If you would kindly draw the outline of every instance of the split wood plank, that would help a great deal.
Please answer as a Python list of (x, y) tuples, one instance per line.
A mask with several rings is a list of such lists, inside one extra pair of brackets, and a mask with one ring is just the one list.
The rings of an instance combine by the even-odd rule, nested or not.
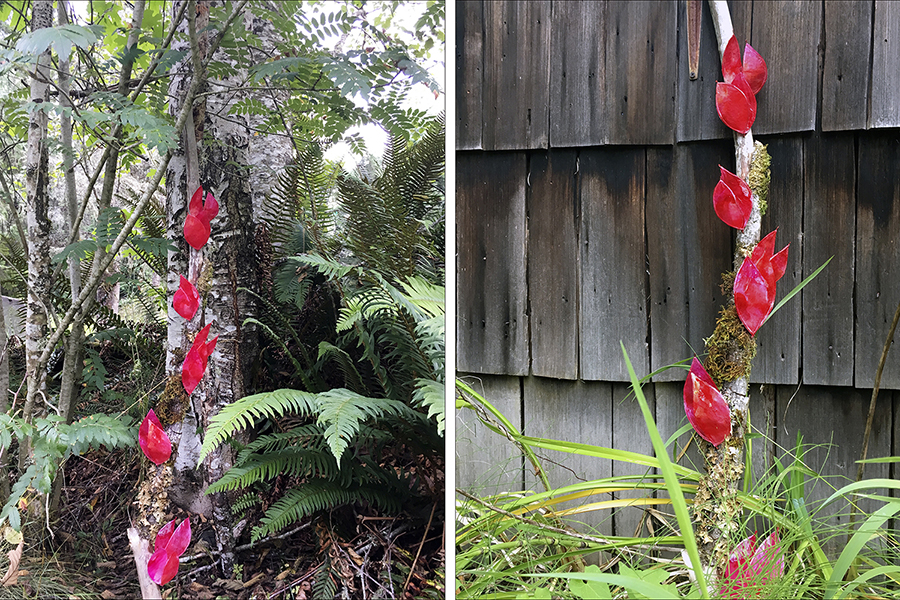
[(900, 95), (897, 91), (900, 87), (900, 72), (897, 68), (900, 57), (900, 4), (894, 1), (876, 0), (874, 22), (871, 111), (869, 122), (871, 128), (900, 126)]
[(648, 322), (646, 305), (648, 295), (644, 225), (645, 152), (642, 148), (600, 148), (580, 152), (578, 177), (581, 209), (581, 295), (580, 312), (581, 378), (588, 380), (628, 381), (629, 377), (620, 346), (623, 342), (636, 372), (641, 376), (649, 373)]
[[(608, 383), (557, 380), (532, 376), (524, 379), (524, 433), (529, 436), (607, 447), (612, 447), (613, 410), (612, 384)], [(545, 459), (541, 462), (551, 484), (554, 488), (585, 481), (610, 477), (612, 473), (612, 461), (583, 455), (538, 449), (538, 454)], [(576, 526), (576, 521), (596, 530), (599, 535), (612, 535), (612, 519), (608, 512), (593, 512), (572, 517), (571, 525)], [(526, 470), (526, 489), (544, 491), (529, 464)], [(572, 501), (563, 507), (571, 507), (609, 499), (609, 495)], [(586, 527), (577, 528), (585, 532)]]
[(527, 164), (525, 153), (477, 153), (457, 153), (456, 225), (457, 229), (457, 366), (459, 370), (480, 373), (527, 375), (529, 366), (525, 252), (526, 244), (526, 217), (525, 213)]
[(456, 149), (461, 150), (481, 149), (483, 124), (482, 105), (483, 96), (484, 42), (483, 30), (484, 26), (483, 1), (457, 2), (456, 37)]
[[(717, 164), (728, 165), (733, 163), (733, 144), (729, 141), (709, 141), (700, 143), (677, 145), (673, 148), (647, 148), (647, 194), (646, 209), (650, 291), (651, 371), (704, 352), (704, 339), (712, 334), (719, 311), (726, 301), (720, 289), (722, 273), (733, 270), (731, 230), (715, 216), (712, 200), (713, 190), (720, 176)], [(654, 381), (684, 380), (685, 374), (677, 369), (671, 369), (654, 377)]]
[(820, 41), (822, 18), (822, 4), (818, 2), (795, 2), (791, 0), (770, 0), (765, 2), (753, 2), (753, 8), (751, 44), (763, 57), (769, 68), (769, 78), (757, 95), (758, 110), (753, 129), (754, 135), (814, 130), (816, 125), (818, 70), (818, 46)]
[[(771, 181), (768, 202), (768, 210), (762, 219), (761, 236), (765, 236), (777, 228), (776, 251), (789, 244), (787, 269), (776, 289), (776, 305), (802, 281), (803, 173), (803, 142), (799, 136), (773, 138), (768, 144), (768, 150), (771, 157)], [(795, 297), (776, 312), (755, 335), (758, 346), (756, 357), (752, 361), (750, 382), (774, 384), (796, 384), (799, 380), (801, 323), (802, 318), (800, 297)]]
[(610, 0), (608, 7), (607, 31), (605, 47), (606, 68), (604, 86), (606, 110), (610, 117), (608, 127), (610, 144), (670, 144), (674, 141), (675, 121), (675, 75), (677, 71), (677, 31), (676, 2)]
[(802, 358), (804, 383), (819, 385), (853, 385), (854, 355), (854, 287), (856, 220), (856, 172), (853, 134), (817, 134), (806, 139), (803, 153), (805, 166), (804, 207), (804, 230), (813, 233), (805, 236), (803, 242), (803, 277), (809, 275), (833, 256), (833, 261), (802, 291)]
[(604, 102), (603, 90), (606, 84), (604, 55), (606, 31), (606, 2), (564, 2), (554, 1), (552, 11), (550, 105), (550, 145), (554, 147), (568, 147), (605, 144), (607, 140), (607, 124), (609, 115)]
[[(875, 375), (900, 296), (896, 273), (900, 262), (900, 187), (897, 182), (900, 175), (900, 148), (896, 133), (872, 132), (859, 135), (856, 275), (856, 312), (855, 383), (857, 387), (874, 388)], [(888, 355), (880, 383), (882, 389), (900, 389), (900, 362), (896, 342)], [(895, 341), (900, 339), (895, 333)]]
[[(798, 388), (791, 386), (779, 386), (777, 396), (778, 414), (784, 417), (784, 423), (778, 427), (778, 453), (782, 464), (786, 463), (785, 450), (793, 451), (798, 433), (802, 434), (806, 452), (802, 459), (809, 468), (823, 476), (825, 480), (807, 480), (804, 494), (809, 512), (814, 512), (817, 504), (829, 496), (835, 489), (855, 480), (857, 469), (856, 461), (860, 458), (870, 396), (870, 392), (846, 387), (804, 386)], [(891, 405), (882, 401), (876, 409), (868, 452), (869, 457), (889, 456), (891, 445)], [(838, 500), (822, 509), (817, 515), (833, 524), (846, 526), (850, 514), (846, 500)], [(846, 537), (831, 537), (824, 543), (825, 554), (835, 557), (847, 542)], [(889, 473), (889, 464), (867, 464), (866, 478), (886, 478)], [(860, 499), (860, 506), (864, 514), (869, 514), (883, 503), (874, 500)], [(886, 495), (887, 489), (865, 491), (873, 494)]]
[[(869, 2), (849, 2), (834, 0), (824, 0), (825, 37), (823, 75), (822, 114), (821, 127), (823, 131), (866, 129), (870, 68), (871, 35), (873, 24), (873, 5)], [(896, 68), (891, 73), (896, 76)]]
[[(483, 496), (523, 489), (523, 457), (521, 451), (506, 438), (492, 431), (478, 419), (471, 409), (457, 410), (455, 449), (456, 453), (456, 486)], [(458, 377), (483, 397), (521, 431), (522, 423), (522, 406), (521, 381), (519, 377), (500, 376), (459, 373)]]
[(540, 376), (575, 380), (578, 376), (578, 300), (579, 284), (578, 221), (577, 200), (575, 188), (576, 154), (574, 150), (551, 151), (531, 154), (529, 171), (530, 188), (527, 204), (528, 215), (527, 276), (530, 309), (532, 374)]
[(547, 148), (549, 139), (550, 37), (550, 19), (551, 5), (549, 0), (522, 2), (511, 0), (495, 0), (484, 3), (484, 63), (483, 114), (484, 124), (482, 142), (484, 150)]

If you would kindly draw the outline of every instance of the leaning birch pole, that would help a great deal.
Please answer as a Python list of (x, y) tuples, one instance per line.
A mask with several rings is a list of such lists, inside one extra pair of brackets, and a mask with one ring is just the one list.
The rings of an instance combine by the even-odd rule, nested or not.
[[(750, 363), (756, 352), (756, 340), (740, 320), (736, 308), (734, 289), (735, 275), (760, 239), (761, 217), (765, 210), (769, 177), (769, 157), (764, 146), (753, 139), (752, 131), (734, 132), (736, 175), (750, 186), (752, 207), (743, 229), (739, 230), (734, 256), (734, 272), (725, 275), (723, 289), (729, 303), (721, 310), (714, 333), (707, 341), (706, 370), (719, 387), (731, 414), (731, 432), (718, 446), (703, 440), (702, 445), (708, 473), (701, 482), (694, 500), (693, 510), (702, 567), (712, 588), (727, 564), (735, 533), (740, 526), (740, 507), (735, 498), (739, 483), (743, 480), (745, 441), (749, 426), (749, 383)], [(709, 4), (717, 36), (719, 54), (724, 66), (726, 46), (733, 36), (733, 27), (727, 3), (723, 0), (710, 0)]]

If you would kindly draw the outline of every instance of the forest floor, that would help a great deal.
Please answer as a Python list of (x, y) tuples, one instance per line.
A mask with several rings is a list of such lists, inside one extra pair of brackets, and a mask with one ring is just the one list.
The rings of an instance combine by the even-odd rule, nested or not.
[[(209, 600), (227, 599), (246, 600), (281, 599), (299, 600), (316, 597), (379, 598), (444, 598), (444, 519), (442, 501), (426, 514), (406, 517), (380, 516), (364, 507), (350, 507), (297, 524), (283, 533), (249, 545), (249, 526), (239, 542), (234, 575), (229, 578), (224, 577), (216, 560), (213, 526), (199, 515), (191, 515), (192, 544), (184, 554), (176, 579), (161, 588), (163, 598)], [(126, 534), (131, 518), (131, 505), (136, 496), (141, 476), (141, 464), (132, 448), (110, 452), (101, 449), (67, 461), (59, 519), (51, 528), (40, 530), (44, 537), (40, 544), (26, 544), (18, 574), (8, 586), (0, 587), (0, 598), (38, 598), (42, 600), (88, 598), (108, 600), (140, 598), (136, 569)], [(179, 521), (189, 515), (178, 511), (171, 516)]]

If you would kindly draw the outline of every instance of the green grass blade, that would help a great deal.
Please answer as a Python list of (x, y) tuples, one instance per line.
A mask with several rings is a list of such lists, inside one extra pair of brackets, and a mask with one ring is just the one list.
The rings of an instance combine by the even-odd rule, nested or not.
[[(638, 380), (623, 343), (619, 341), (629, 373), (633, 390), (640, 405), (656, 456), (658, 460), (660, 469), (663, 474), (681, 532), (686, 550), (691, 562), (690, 566), (693, 570), (703, 599), (709, 598), (706, 580), (703, 572), (696, 540), (694, 536), (691, 520), (675, 467), (670, 460)], [(663, 597), (650, 593), (648, 597)]]
[(776, 305), (768, 315), (763, 323), (764, 324), (789, 300), (796, 294), (798, 293), (828, 265), (833, 258), (832, 256), (810, 275), (803, 280)]

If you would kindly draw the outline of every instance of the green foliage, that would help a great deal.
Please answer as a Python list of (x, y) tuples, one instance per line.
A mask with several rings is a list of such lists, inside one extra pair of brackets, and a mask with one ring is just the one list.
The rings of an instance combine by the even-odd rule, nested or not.
[(6, 519), (15, 530), (22, 526), (18, 507), (21, 499), (33, 499), (33, 493), (48, 494), (59, 466), (67, 457), (81, 455), (90, 449), (104, 446), (108, 449), (135, 446), (137, 439), (137, 433), (128, 416), (113, 417), (102, 413), (88, 416), (67, 425), (62, 417), (56, 415), (35, 419), (33, 423), (28, 423), (22, 418), (0, 415), (0, 448), (5, 451), (10, 447), (13, 437), (21, 441), (30, 437), (33, 445), (33, 461), (20, 476), (12, 487), (11, 494), (0, 512), (0, 522)]
[[(416, 483), (391, 465), (398, 453), (434, 458), (443, 454), (444, 287), (442, 258), (436, 255), (429, 228), (422, 221), (444, 202), (438, 183), (443, 167), (443, 119), (437, 119), (416, 143), (393, 139), (375, 178), (346, 173), (324, 159), (320, 144), (308, 145), (283, 177), (266, 207), (264, 221), (273, 249), (271, 296), (256, 296), (266, 310), (258, 318), (245, 321), (259, 326), (290, 363), (304, 389), (279, 389), (248, 396), (229, 405), (211, 420), (201, 451), (201, 458), (239, 432), (257, 430), (262, 434), (240, 450), (232, 468), (207, 491), (265, 489), (279, 476), (298, 482), (269, 507), (252, 535), (256, 539), (320, 511), (359, 501), (394, 514), (417, 497)], [(328, 328), (303, 319), (322, 298), (341, 301)], [(243, 512), (259, 503), (249, 492), (235, 506)]]

